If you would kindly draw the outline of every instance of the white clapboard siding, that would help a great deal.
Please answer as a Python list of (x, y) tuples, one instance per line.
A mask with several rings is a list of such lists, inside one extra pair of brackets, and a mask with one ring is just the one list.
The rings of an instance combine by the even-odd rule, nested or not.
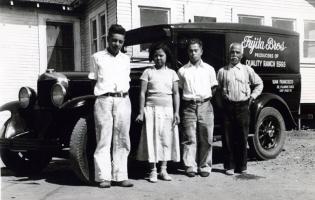
[(81, 45), (82, 65), (82, 69), (86, 71), (90, 70), (90, 55), (91, 57), (90, 37), (89, 33), (90, 29), (89, 25), (90, 21), (89, 16), (98, 9), (105, 6), (106, 4), (107, 23), (108, 27), (112, 24), (116, 23), (116, 1), (114, 0), (90, 0), (87, 4), (86, 11), (85, 11), (81, 21)]
[(109, 26), (112, 24), (113, 24), (117, 22), (117, 16), (116, 1), (114, 0), (108, 0), (107, 3), (107, 22)]
[(128, 30), (132, 29), (132, 4), (133, 2), (129, 0), (117, 0), (117, 23), (121, 24), (124, 27)]
[(28, 86), (34, 88), (36, 91), (36, 83), (39, 73), (39, 56), (38, 33), (37, 19), (36, 12), (33, 10), (26, 11), (26, 10), (16, 8), (0, 7), (0, 105), (14, 100), (18, 100), (18, 92), (21, 86)]
[(302, 82), (301, 99), (301, 103), (315, 103), (315, 65), (301, 65), (301, 72)]
[(231, 17), (233, 18), (232, 22), (237, 22), (238, 18), (238, 15), (253, 15), (260, 16), (264, 17), (264, 25), (271, 25), (271, 17), (275, 17), (288, 18), (297, 19), (297, 20), (305, 18), (314, 17), (314, 13), (315, 0), (280, 0), (276, 1), (272, 0), (263, 0), (265, 1), (257, 0), (239, 0), (237, 1), (229, 1), (229, 5), (228, 5), (231, 9)]

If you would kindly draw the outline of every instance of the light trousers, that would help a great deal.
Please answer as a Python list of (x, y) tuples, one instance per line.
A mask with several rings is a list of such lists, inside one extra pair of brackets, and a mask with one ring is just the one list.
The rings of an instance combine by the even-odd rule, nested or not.
[(96, 99), (94, 107), (94, 112), (96, 136), (97, 146), (94, 154), (95, 174), (95, 182), (110, 181), (122, 181), (128, 179), (127, 164), (128, 157), (130, 150), (130, 141), (129, 132), (130, 128), (131, 106), (129, 97), (103, 97), (101, 96)]
[(213, 135), (214, 121), (213, 108), (210, 101), (208, 101), (201, 103), (192, 103), (183, 101), (183, 126), (184, 132), (183, 143), (183, 162), (187, 169), (187, 172), (211, 172), (212, 162), (212, 153)]

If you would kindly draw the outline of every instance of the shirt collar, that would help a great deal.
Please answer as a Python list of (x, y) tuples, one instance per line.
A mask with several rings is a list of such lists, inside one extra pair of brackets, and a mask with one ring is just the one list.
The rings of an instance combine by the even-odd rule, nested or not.
[(120, 50), (116, 56), (115, 56), (110, 53), (107, 49), (107, 48), (103, 50), (104, 54), (109, 55), (113, 57), (120, 57), (122, 53)]
[(242, 68), (242, 64), (240, 63), (237, 64), (233, 66), (232, 64), (229, 64), (229, 68), (237, 67), (235, 68), (240, 69)]
[(199, 65), (193, 65), (189, 60), (189, 67), (193, 66), (198, 67), (203, 67), (204, 65), (204, 63), (202, 59), (201, 58), (200, 63)]

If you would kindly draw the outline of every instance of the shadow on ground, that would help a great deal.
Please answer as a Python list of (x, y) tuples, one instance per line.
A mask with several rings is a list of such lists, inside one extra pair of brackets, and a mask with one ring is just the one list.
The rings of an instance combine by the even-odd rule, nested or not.
[[(54, 158), (50, 163), (47, 168), (38, 174), (25, 176), (17, 174), (5, 167), (1, 167), (1, 176), (4, 177), (13, 176), (17, 178), (12, 181), (17, 182), (24, 182), (30, 184), (30, 181), (42, 180), (42, 179), (50, 183), (61, 185), (71, 185), (69, 186), (85, 185), (77, 177), (71, 168), (69, 160), (65, 159)], [(143, 179), (147, 178), (149, 166), (147, 162), (137, 161), (134, 158), (129, 160), (128, 168), (129, 178), (134, 180)], [(185, 170), (182, 162), (177, 163), (169, 162), (168, 165), (168, 170), (170, 174), (184, 174)], [(214, 165), (223, 163), (223, 158), (222, 149), (220, 145), (215, 145), (213, 149), (213, 163)], [(214, 173), (225, 173), (221, 166), (218, 168), (213, 168), (212, 171)], [(241, 179), (250, 179), (256, 177), (239, 177), (237, 178)], [(32, 183), (36, 184), (35, 182)]]

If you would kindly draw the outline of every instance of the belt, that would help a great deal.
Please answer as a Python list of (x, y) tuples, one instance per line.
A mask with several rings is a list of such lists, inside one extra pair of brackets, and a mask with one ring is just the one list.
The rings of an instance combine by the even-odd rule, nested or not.
[(113, 97), (126, 97), (128, 94), (128, 92), (124, 93), (123, 92), (117, 93), (112, 93), (108, 92), (110, 93), (106, 93), (99, 96), (105, 96), (110, 97), (108, 96)]
[(186, 100), (182, 100), (185, 102), (194, 104), (207, 102), (208, 101), (212, 98), (210, 97), (203, 99), (198, 99)]
[(249, 103), (249, 98), (248, 100), (240, 101), (235, 101), (227, 100), (227, 103), (231, 104), (235, 106), (239, 106), (248, 105)]

